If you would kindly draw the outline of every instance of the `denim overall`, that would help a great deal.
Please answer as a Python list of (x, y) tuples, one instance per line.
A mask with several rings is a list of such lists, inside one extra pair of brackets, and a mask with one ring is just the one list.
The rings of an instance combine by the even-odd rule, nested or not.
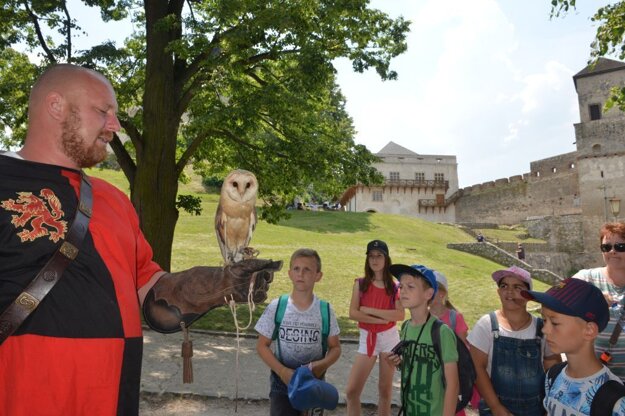
[[(544, 392), (544, 374), (541, 350), (542, 327), (543, 321), (539, 318), (537, 324), (535, 338), (524, 340), (500, 336), (498, 322), (495, 313), (491, 311), (490, 316), (493, 338), (493, 346), (491, 370), (491, 382), (500, 401), (514, 416), (542, 416), (545, 412), (542, 403)], [(493, 413), (482, 398), (479, 405), (479, 416), (489, 416)]]

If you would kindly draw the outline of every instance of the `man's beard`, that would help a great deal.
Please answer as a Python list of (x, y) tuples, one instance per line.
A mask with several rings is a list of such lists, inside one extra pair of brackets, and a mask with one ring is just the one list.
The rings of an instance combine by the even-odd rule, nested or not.
[(64, 153), (77, 164), (78, 167), (83, 168), (91, 167), (106, 159), (107, 155), (106, 148), (97, 147), (97, 137), (90, 146), (86, 147), (84, 137), (80, 135), (79, 130), (81, 123), (80, 117), (76, 109), (72, 108), (68, 117), (62, 124), (62, 145)]

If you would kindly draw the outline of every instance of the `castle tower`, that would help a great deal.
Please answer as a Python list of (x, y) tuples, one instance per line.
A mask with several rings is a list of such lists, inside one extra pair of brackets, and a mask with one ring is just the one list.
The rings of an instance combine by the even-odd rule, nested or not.
[[(615, 107), (604, 113), (604, 106), (610, 96), (612, 87), (625, 87), (625, 63), (600, 57), (594, 66), (590, 65), (574, 75), (573, 79), (578, 96), (580, 120), (575, 126), (577, 154), (577, 165), (580, 201), (583, 220), (583, 243), (586, 261), (591, 263), (587, 267), (603, 264), (600, 253), (598, 233), (602, 223), (625, 219), (625, 114)], [(611, 208), (612, 203), (620, 199), (621, 208), (619, 215), (614, 215)]]

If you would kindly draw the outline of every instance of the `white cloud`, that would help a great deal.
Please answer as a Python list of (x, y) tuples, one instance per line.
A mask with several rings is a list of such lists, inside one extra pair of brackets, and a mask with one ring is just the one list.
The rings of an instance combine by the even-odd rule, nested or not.
[(397, 17), (401, 9), (403, 15), (413, 22), (408, 40), (409, 48), (405, 54), (395, 59), (392, 66), (400, 74), (397, 82), (381, 82), (374, 73), (353, 74), (348, 64), (340, 65), (339, 82), (348, 100), (347, 108), (354, 119), (358, 132), (356, 140), (375, 152), (392, 140), (418, 153), (455, 154), (458, 158), (461, 187), (529, 171), (529, 162), (574, 150), (573, 124), (579, 119), (572, 75), (584, 67), (589, 52), (588, 46), (594, 30), (587, 18), (588, 14), (552, 21), (548, 20), (549, 6), (532, 2), (501, 2), (493, 0), (479, 0), (471, 2), (452, 0), (442, 4), (438, 1), (380, 1), (372, 1), (372, 5)]

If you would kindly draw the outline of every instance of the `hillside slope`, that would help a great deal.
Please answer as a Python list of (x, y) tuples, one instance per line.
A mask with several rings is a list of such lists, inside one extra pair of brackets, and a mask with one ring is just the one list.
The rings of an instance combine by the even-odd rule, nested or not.
[[(290, 255), (296, 248), (307, 247), (318, 250), (322, 260), (323, 277), (316, 287), (317, 295), (331, 302), (337, 314), (344, 335), (352, 335), (356, 333), (355, 323), (347, 318), (354, 278), (363, 275), (366, 243), (373, 239), (382, 239), (388, 243), (393, 263), (424, 264), (445, 274), (449, 280), (451, 301), (464, 315), (470, 326), (483, 314), (500, 306), (495, 285), (489, 274), (502, 267), (485, 259), (445, 248), (448, 242), (471, 242), (473, 238), (451, 225), (436, 224), (415, 218), (375, 213), (355, 213), (328, 211), (290, 211), (292, 217), (276, 225), (260, 222), (253, 236), (251, 245), (260, 251), (260, 258), (282, 259), (285, 263), (284, 268), (276, 274), (268, 296), (273, 298), (290, 291), (290, 283), (287, 272)], [(214, 231), (214, 216), (219, 195), (202, 193), (194, 193), (202, 198), (203, 213), (199, 217), (182, 212), (177, 226), (173, 248), (172, 267), (174, 271), (198, 265), (221, 265), (221, 257)], [(194, 326), (208, 329), (234, 330), (231, 312), (226, 307), (211, 312)], [(88, 173), (107, 179), (127, 192), (127, 183), (120, 172), (93, 170)], [(240, 306), (237, 313), (241, 325), (245, 325), (249, 315), (244, 307)], [(190, 193), (198, 189), (197, 184), (182, 185), (181, 193)], [(253, 316), (258, 316), (265, 307), (259, 304)], [(536, 281), (537, 290), (546, 290), (546, 285)]]

